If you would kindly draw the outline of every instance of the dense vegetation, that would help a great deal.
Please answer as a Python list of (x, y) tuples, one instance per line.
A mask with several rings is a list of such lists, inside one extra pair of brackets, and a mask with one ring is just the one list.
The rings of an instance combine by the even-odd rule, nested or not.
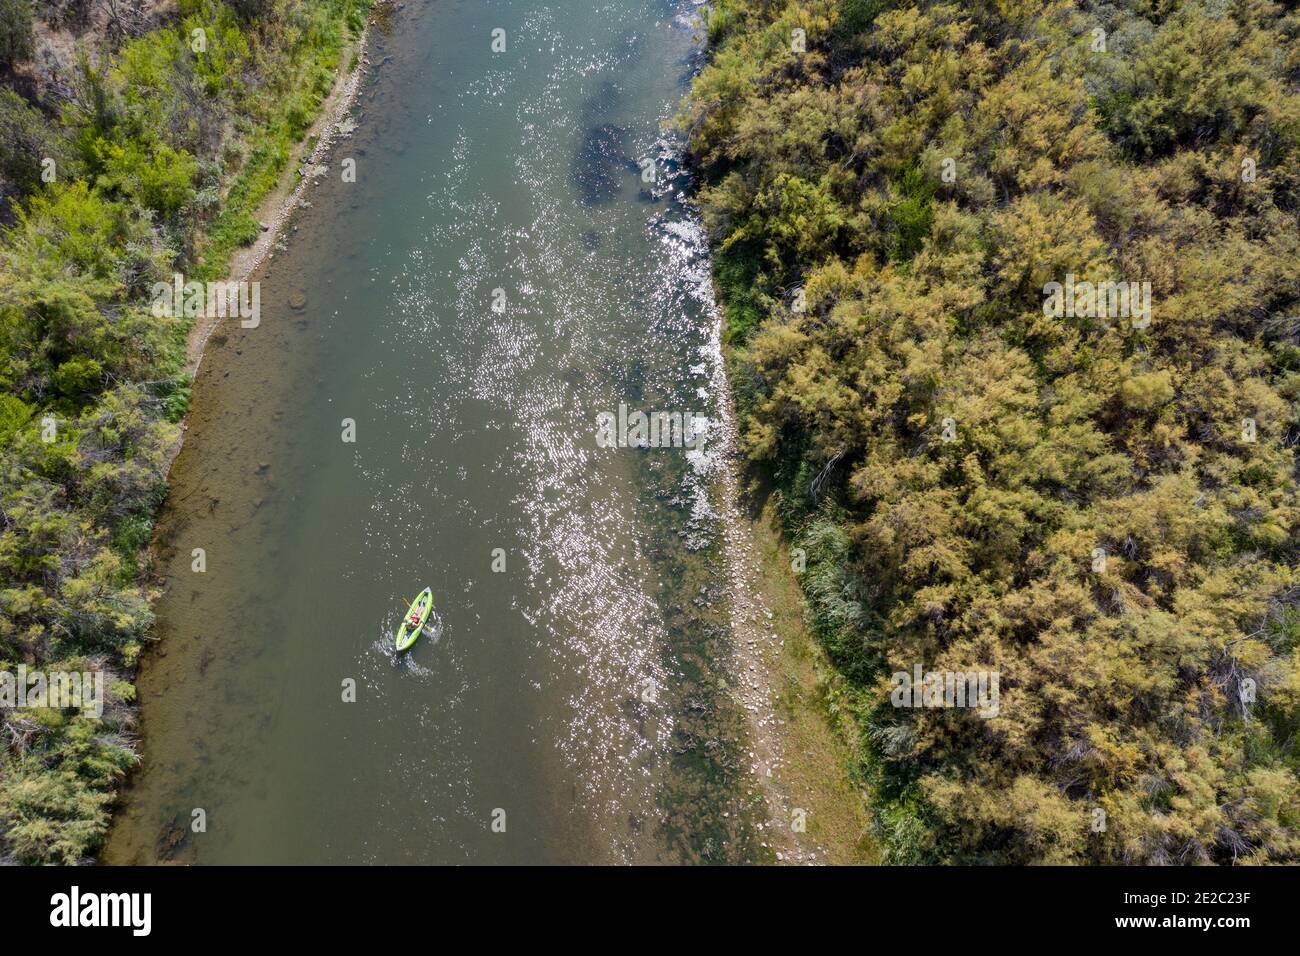
[[(1300, 860), (1300, 575), (1296, 572), (1300, 414), (1300, 12), (1266, 0), (964, 0), (717, 0), (707, 18), (711, 60), (695, 81), (685, 117), (712, 239), (746, 451), (777, 496), (791, 542), (808, 553), (802, 580), (812, 624), (836, 670), (827, 705), (855, 718), (861, 779), (870, 786), (879, 833), (893, 862), (1263, 863)], [(929, 671), (997, 670), (1001, 680), (999, 715), (892, 706), (890, 675), (920, 664)], [(1151, 282), (1152, 322), (1046, 314), (1045, 285), (1080, 280)]]
[[(189, 393), (183, 370), (186, 326), (149, 314), (151, 285), (179, 271), (198, 278), (220, 278), (232, 248), (258, 235), (252, 212), (273, 185), (331, 86), (348, 31), (359, 32), (368, 0), (180, 0), (177, 4), (0, 1), (0, 209), (4, 222), (0, 253), (0, 670), (105, 670), (112, 690), (102, 720), (42, 708), (0, 711), (0, 861), (77, 862), (102, 841), (116, 785), (136, 759), (131, 735), (133, 688), (129, 680), (152, 619), (138, 559), (165, 489), (163, 468)], [(76, 61), (51, 70), (32, 62), (41, 29), (68, 31), (78, 39)]]

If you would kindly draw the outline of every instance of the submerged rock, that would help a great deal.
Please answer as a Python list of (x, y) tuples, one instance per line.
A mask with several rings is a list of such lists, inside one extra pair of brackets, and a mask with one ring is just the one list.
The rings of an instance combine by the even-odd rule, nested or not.
[(572, 168), (572, 175), (584, 205), (597, 205), (609, 202), (617, 196), (620, 184), (620, 173), (639, 172), (639, 166), (627, 155), (623, 143), (626, 129), (610, 124), (601, 124), (588, 130), (575, 155)]

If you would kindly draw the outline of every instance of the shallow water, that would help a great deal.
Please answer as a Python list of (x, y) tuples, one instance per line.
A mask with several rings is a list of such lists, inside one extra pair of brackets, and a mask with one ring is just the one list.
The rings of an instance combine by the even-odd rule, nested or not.
[[(717, 336), (702, 232), (682, 200), (677, 143), (668, 128), (698, 53), (690, 0), (568, 3), (411, 1), (376, 27), (354, 135), (338, 145), (282, 251), (261, 271), (262, 325), (220, 327), (208, 349), (158, 537), (158, 639), (140, 676), (144, 762), (127, 791), (103, 859), (107, 862), (744, 862), (765, 858), (754, 826), (763, 814), (743, 754), (743, 719), (726, 688), (729, 646), (714, 476), (720, 439), (711, 432), (702, 451), (597, 447), (596, 415), (629, 408), (717, 416), (722, 399)], [(407, 603), (427, 584), (435, 594), (436, 622), (405, 655), (394, 655), (391, 636)], [(357, 183), (341, 181), (340, 160), (356, 159)], [(493, 29), (505, 29), (506, 52), (491, 51)], [(194, 548), (205, 549), (206, 572), (192, 571)], [(642, 181), (642, 160), (654, 160), (653, 183)], [(355, 421), (355, 442), (343, 441), (344, 419)], [(343, 701), (346, 680), (356, 681), (356, 702)], [(190, 827), (199, 808), (207, 830)]]

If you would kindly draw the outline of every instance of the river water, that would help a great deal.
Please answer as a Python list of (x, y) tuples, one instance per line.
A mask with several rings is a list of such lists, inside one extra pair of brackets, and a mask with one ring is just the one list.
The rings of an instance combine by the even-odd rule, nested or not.
[[(260, 272), (263, 320), (258, 328), (219, 327), (197, 381), (187, 435), (158, 531), (157, 643), (146, 655), (139, 682), (144, 761), (127, 790), (102, 859), (112, 863), (748, 862), (767, 858), (757, 824), (764, 813), (745, 755), (745, 721), (728, 688), (731, 647), (717, 492), (717, 432), (698, 450), (597, 447), (596, 415), (628, 408), (718, 416), (724, 390), (703, 233), (680, 197), (687, 184), (669, 126), (699, 52), (690, 0), (577, 2), (410, 0), (376, 24), (353, 135), (338, 144), (282, 250)], [(427, 584), (435, 595), (437, 622), (406, 655), (392, 652), (392, 633), (409, 600)], [(339, 175), (345, 158), (356, 159), (356, 183)], [(504, 30), (505, 51), (492, 50), (495, 29)]]

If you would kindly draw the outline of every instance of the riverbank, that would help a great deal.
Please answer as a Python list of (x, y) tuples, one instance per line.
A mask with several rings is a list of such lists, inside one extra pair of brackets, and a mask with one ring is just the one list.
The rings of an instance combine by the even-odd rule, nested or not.
[[(255, 270), (273, 257), (291, 236), (287, 229), (291, 215), (302, 203), (313, 184), (327, 171), (322, 162), (337, 143), (351, 135), (352, 127), (349, 116), (359, 90), (363, 73), (368, 65), (367, 46), (371, 22), (369, 17), (359, 36), (346, 42), (337, 61), (349, 66), (339, 71), (314, 120), (294, 146), (264, 195), (254, 201), (252, 217), (258, 224), (259, 232), (254, 242), (231, 251), (225, 270), (227, 283), (248, 281)], [(225, 318), (198, 316), (186, 337), (184, 375), (191, 380), (197, 375), (211, 338)], [(182, 448), (189, 426), (187, 418), (179, 423), (179, 434), (168, 451), (165, 472), (169, 473)], [(371, 15), (385, 15), (392, 0), (369, 0), (368, 5)]]
[[(806, 626), (803, 594), (791, 571), (791, 558), (770, 503), (754, 516), (737, 507), (726, 508), (722, 518), (727, 543), (737, 686), (734, 691), (749, 717), (750, 769), (765, 797), (771, 828), (766, 830), (778, 863), (847, 865), (880, 863), (879, 849), (871, 835), (867, 795), (853, 781), (855, 731), (852, 722), (836, 716), (835, 700), (837, 677)], [(724, 479), (724, 495), (733, 495), (737, 483)]]
[[(803, 551), (798, 579), (809, 625), (835, 676), (794, 681), (792, 697), (825, 697), (827, 711), (851, 726), (853, 779), (869, 783), (872, 828), (889, 864), (1292, 863), (1300, 856), (1300, 785), (1292, 758), (1300, 634), (1293, 282), (1300, 269), (1295, 215), (1296, 93), (1272, 52), (1295, 25), (1279, 7), (1247, 15), (1180, 2), (1154, 13), (1141, 5), (967, 12), (947, 5), (716, 0), (705, 17), (711, 52), (685, 110), (737, 398), (741, 452), (770, 488), (785, 539)], [(1217, 43), (1189, 51), (1186, 36), (1218, 37)], [(1124, 56), (1106, 52), (1106, 36), (1124, 38)]]
[[(138, 760), (134, 676), (154, 623), (149, 572), (154, 517), (166, 495), (165, 479), (179, 447), (192, 379), (211, 329), (191, 327), (183, 317), (155, 314), (152, 284), (179, 271), (202, 281), (247, 274), (268, 250), (301, 192), (288, 181), (299, 142), (308, 141), (307, 160), (330, 138), (329, 120), (345, 109), (361, 67), (367, 0), (345, 0), (243, 13), (214, 0), (194, 0), (176, 5), (152, 4), (138, 20), (94, 8), (82, 18), (40, 20), (25, 51), (34, 65), (14, 72), (30, 100), (4, 90), (0, 119), (15, 136), (0, 151), (0, 174), (15, 222), (1, 247), (0, 428), (8, 550), (0, 558), (0, 664), (103, 673), (106, 694), (97, 717), (30, 707), (5, 713), (6, 745), (0, 784), (0, 861), (75, 863), (101, 844), (119, 783)], [(68, 37), (106, 37), (88, 58), (70, 60)], [(27, 154), (47, 157), (40, 180), (28, 178)], [(69, 89), (95, 91), (61, 108)]]
[(769, 501), (757, 514), (744, 514), (737, 532), (753, 541), (755, 599), (772, 612), (766, 627), (768, 641), (755, 640), (755, 667), (765, 671), (772, 703), (771, 730), (779, 736), (784, 757), (774, 775), (783, 797), (786, 824), (794, 807), (805, 810), (806, 835), (795, 840), (812, 862), (835, 865), (880, 864), (880, 849), (871, 831), (869, 795), (852, 777), (858, 764), (856, 725), (838, 705), (840, 679), (807, 627), (804, 595), (791, 570), (792, 557)]
[(835, 711), (836, 676), (806, 625), (804, 596), (792, 571), (792, 560), (771, 504), (747, 478), (747, 465), (738, 453), (734, 403), (726, 371), (727, 352), (720, 348), (722, 464), (718, 490), (729, 596), (730, 626), (735, 651), (732, 669), (735, 679), (733, 692), (748, 717), (750, 770), (767, 808), (764, 845), (778, 864), (878, 864), (881, 853), (870, 831), (867, 795), (853, 783), (855, 727)]
[[(276, 247), (289, 237), (285, 231), (289, 218), (318, 177), (326, 172), (321, 163), (338, 141), (352, 135), (348, 116), (359, 90), (361, 78), (368, 63), (366, 52), (370, 26), (369, 19), (358, 38), (348, 41), (339, 55), (339, 62), (351, 64), (346, 70), (340, 70), (316, 117), (300, 140), (296, 158), (292, 155), (278, 172), (273, 186), (256, 202), (253, 217), (258, 223), (260, 232), (253, 243), (232, 250), (226, 270), (226, 282), (246, 281), (261, 264), (274, 256)], [(205, 316), (197, 320), (187, 337), (185, 373), (192, 377), (198, 372), (209, 337), (222, 320)], [(376, 0), (370, 4), (372, 10), (378, 12), (393, 0)]]

